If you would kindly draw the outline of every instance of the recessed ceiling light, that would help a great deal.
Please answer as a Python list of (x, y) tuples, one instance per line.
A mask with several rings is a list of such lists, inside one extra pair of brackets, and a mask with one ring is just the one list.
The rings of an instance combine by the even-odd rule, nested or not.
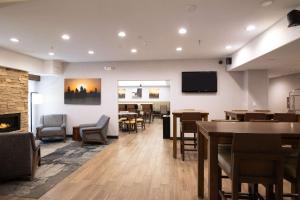
[(10, 38), (10, 41), (16, 43), (20, 42), (19, 41), (19, 39), (17, 38)]
[(122, 38), (126, 37), (126, 33), (124, 31), (120, 31), (118, 34), (118, 36)]
[(131, 48), (131, 53), (137, 53), (137, 49), (133, 48), (132, 50)]
[(180, 35), (183, 35), (187, 33), (187, 29), (183, 27), (179, 29), (178, 32)]
[(257, 28), (253, 25), (248, 25), (246, 28), (246, 30), (250, 32), (251, 31), (253, 31)]
[(271, 0), (266, 0), (262, 2), (261, 5), (263, 7), (267, 7), (273, 4), (273, 1)]
[(232, 46), (231, 45), (227, 45), (225, 48), (228, 50), (232, 49)]
[(53, 52), (49, 52), (48, 55), (50, 56), (54, 56), (56, 54)]
[(70, 35), (66, 34), (64, 34), (60, 37), (64, 40), (70, 40)]
[(90, 50), (89, 49), (88, 54), (92, 55), (96, 53), (92, 50)]
[(181, 47), (177, 47), (176, 50), (178, 52), (180, 52), (184, 49)]

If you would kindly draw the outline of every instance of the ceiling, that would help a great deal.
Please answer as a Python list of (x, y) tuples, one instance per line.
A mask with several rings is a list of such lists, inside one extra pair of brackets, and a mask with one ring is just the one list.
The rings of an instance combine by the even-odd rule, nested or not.
[(271, 77), (275, 77), (290, 74), (296, 73), (300, 73), (300, 58), (299, 54), (300, 50), (300, 39), (297, 40), (281, 47), (256, 59), (239, 67), (238, 71), (239, 70), (243, 70), (242, 71), (251, 69), (252, 70), (256, 69), (260, 70), (267, 69), (269, 70), (269, 76)]
[[(0, 7), (0, 46), (42, 59), (56, 59), (68, 62), (109, 61), (132, 60), (186, 59), (191, 58), (218, 58), (229, 55), (240, 48), (256, 36), (286, 15), (289, 10), (300, 5), (300, 0), (276, 0), (270, 7), (261, 7), (262, 0), (31, 0), (31, 1)], [(186, 27), (188, 32), (185, 36), (178, 35), (177, 30), (182, 26)], [(253, 24), (258, 28), (254, 31), (248, 33), (245, 29), (248, 24)], [(63, 41), (60, 36), (66, 32), (72, 38), (68, 41)], [(120, 30), (126, 31), (127, 36), (121, 40), (117, 35)], [(10, 37), (16, 37), (21, 41), (17, 43), (10, 42)], [(52, 46), (55, 53), (52, 57), (47, 54)], [(139, 50), (135, 55), (130, 52), (131, 47)], [(95, 50), (95, 55), (89, 55), (87, 50)], [(183, 52), (175, 52), (178, 46), (183, 48)], [(233, 49), (226, 50), (225, 46), (231, 44)]]

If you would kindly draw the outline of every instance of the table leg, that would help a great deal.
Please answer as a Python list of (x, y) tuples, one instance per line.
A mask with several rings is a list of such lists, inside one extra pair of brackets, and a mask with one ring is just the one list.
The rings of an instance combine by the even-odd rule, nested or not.
[(197, 141), (198, 153), (198, 197), (200, 198), (204, 198), (204, 153), (205, 155), (204, 148), (204, 138), (202, 134), (200, 133), (198, 133)]
[(173, 158), (177, 158), (177, 118), (174, 114), (173, 117)]
[(209, 189), (208, 195), (208, 199), (211, 200), (217, 200), (219, 199), (218, 190), (218, 149), (218, 145), (217, 138), (213, 136), (210, 136), (208, 142), (208, 191)]

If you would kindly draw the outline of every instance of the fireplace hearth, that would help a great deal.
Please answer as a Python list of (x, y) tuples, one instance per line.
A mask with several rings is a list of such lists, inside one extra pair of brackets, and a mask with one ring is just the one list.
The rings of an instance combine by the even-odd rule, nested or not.
[(8, 132), (20, 130), (20, 124), (21, 114), (19, 113), (16, 113), (12, 114), (0, 114), (0, 132)]

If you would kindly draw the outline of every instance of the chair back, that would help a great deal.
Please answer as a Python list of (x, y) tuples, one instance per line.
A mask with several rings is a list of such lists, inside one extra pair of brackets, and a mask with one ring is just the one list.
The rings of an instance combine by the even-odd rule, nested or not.
[(32, 133), (0, 133), (0, 156), (1, 160), (0, 175), (0, 180), (14, 178), (21, 176), (28, 176), (32, 174), (32, 157), (34, 142)]
[(270, 112), (270, 110), (264, 109), (257, 109), (253, 111), (256, 112), (264, 112), (265, 113)]
[(298, 118), (296, 114), (292, 113), (275, 113), (274, 116), (274, 120), (278, 121), (279, 122), (297, 122), (298, 120)]
[(43, 126), (46, 127), (59, 127), (64, 124), (66, 123), (66, 115), (62, 114), (54, 114), (50, 115), (45, 115), (41, 116), (41, 117), (40, 121)]
[(160, 105), (160, 114), (164, 114), (163, 115), (168, 113), (167, 105)]
[(282, 154), (281, 139), (280, 135), (272, 134), (262, 134), (244, 133), (234, 134), (232, 146), (232, 163), (233, 161), (232, 173), (238, 173), (238, 176), (243, 178), (247, 177), (248, 179), (251, 178), (255, 180), (261, 180), (260, 183), (269, 183), (273, 182), (278, 175), (278, 167), (282, 167)]
[(137, 111), (137, 107), (139, 107), (135, 104), (127, 104), (127, 111), (132, 112), (136, 112)]
[(248, 112), (245, 114), (244, 121), (248, 121), (261, 120), (265, 120), (267, 119), (267, 115), (264, 113), (254, 113), (256, 112), (252, 113)]
[(152, 104), (142, 104), (141, 107), (142, 105), (142, 110), (145, 112), (150, 112), (154, 109), (152, 109)]
[(202, 115), (198, 113), (192, 112), (183, 112), (181, 118), (181, 131), (187, 133), (195, 133), (197, 132), (197, 128), (196, 121), (202, 121)]
[(119, 111), (126, 111), (126, 105), (124, 104), (119, 104)]

